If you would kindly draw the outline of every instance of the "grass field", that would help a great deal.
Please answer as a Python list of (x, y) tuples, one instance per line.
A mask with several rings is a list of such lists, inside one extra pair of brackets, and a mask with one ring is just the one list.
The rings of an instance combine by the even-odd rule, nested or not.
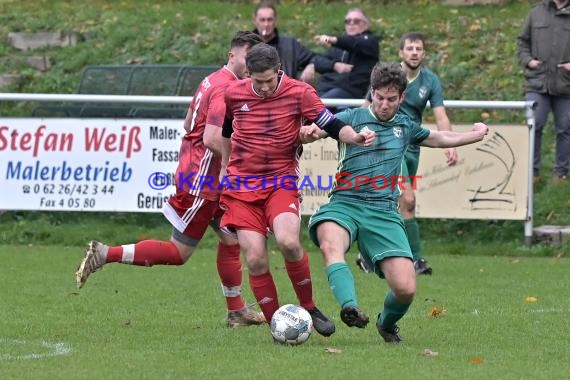
[[(0, 379), (92, 379), (187, 379), (226, 378), (237, 379), (290, 377), (295, 378), (334, 379), (354, 378), (467, 379), (495, 378), (502, 379), (566, 379), (570, 367), (567, 350), (570, 345), (567, 316), (570, 311), (570, 282), (564, 281), (570, 269), (568, 259), (430, 255), (430, 261), (436, 269), (434, 276), (419, 278), (418, 294), (410, 312), (400, 324), (405, 342), (398, 346), (387, 345), (381, 341), (373, 325), (364, 330), (350, 329), (339, 320), (337, 307), (326, 283), (321, 259), (315, 250), (311, 251), (315, 293), (319, 304), (337, 323), (337, 333), (327, 340), (314, 333), (306, 344), (299, 347), (279, 347), (273, 345), (267, 326), (229, 329), (224, 326), (225, 307), (215, 270), (215, 253), (208, 247), (199, 250), (185, 266), (144, 268), (113, 264), (95, 274), (80, 292), (75, 287), (73, 274), (82, 255), (82, 247), (2, 245), (0, 249), (2, 266), (0, 323)], [(386, 291), (386, 284), (374, 276), (362, 273), (353, 267), (362, 307), (372, 316), (376, 314)], [(272, 249), (271, 264), (283, 303), (296, 302), (279, 255)], [(247, 300), (253, 300), (247, 281), (243, 289)], [(423, 356), (424, 349), (438, 352), (437, 356)], [(438, 317), (431, 317), (434, 308), (444, 313)], [(327, 348), (336, 348), (341, 353), (326, 353)]]

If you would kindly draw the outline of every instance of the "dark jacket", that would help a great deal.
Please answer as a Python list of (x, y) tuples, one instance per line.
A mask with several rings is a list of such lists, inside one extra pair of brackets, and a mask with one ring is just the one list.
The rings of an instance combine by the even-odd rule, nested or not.
[[(286, 34), (280, 34), (276, 28), (275, 31), (275, 37), (267, 43), (269, 45), (275, 47), (277, 49), (281, 62), (281, 69), (290, 77), (297, 78), (299, 72), (304, 69), (306, 65), (310, 63), (315, 55), (314, 53), (303, 46), (294, 38)], [(259, 35), (259, 31), (256, 29), (252, 31)]]
[[(530, 92), (536, 92), (555, 96), (570, 97), (570, 71), (557, 67), (559, 63), (570, 62), (570, 5), (558, 10), (553, 0), (544, 0), (532, 8), (525, 22), (517, 41), (519, 53), (519, 62), (523, 68), (526, 81), (525, 91)], [(542, 61), (541, 65), (533, 70), (528, 68), (527, 64), (532, 58)]]
[[(333, 45), (326, 51), (324, 55), (318, 55), (312, 60), (315, 66), (315, 70), (321, 74), (316, 87), (320, 94), (333, 88), (341, 88), (353, 95), (354, 98), (364, 98), (370, 82), (370, 77), (371, 71), (374, 66), (379, 60), (379, 41), (370, 31), (365, 31), (364, 33), (354, 36), (345, 35), (337, 36), (337, 43)], [(348, 63), (354, 66), (351, 72), (340, 74), (334, 71), (334, 62)]]

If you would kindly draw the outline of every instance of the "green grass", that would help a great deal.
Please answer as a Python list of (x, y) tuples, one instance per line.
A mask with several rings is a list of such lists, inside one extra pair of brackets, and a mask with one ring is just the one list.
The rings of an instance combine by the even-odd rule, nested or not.
[[(215, 252), (205, 246), (185, 266), (149, 268), (112, 264), (95, 274), (80, 292), (75, 288), (73, 274), (81, 256), (81, 247), (0, 245), (0, 260), (2, 264), (2, 307), (0, 313), (0, 371), (2, 379), (101, 378), (144, 379), (216, 378), (240, 379), (289, 377), (323, 379), (348, 378), (382, 378), (460, 379), (498, 378), (502, 379), (541, 378), (565, 378), (570, 368), (567, 359), (567, 316), (570, 311), (570, 284), (563, 280), (570, 269), (570, 261), (563, 259), (433, 255), (431, 261), (436, 269), (434, 277), (419, 277), (417, 297), (409, 313), (401, 323), (405, 343), (395, 347), (382, 343), (373, 325), (363, 330), (349, 329), (338, 319), (338, 309), (328, 289), (320, 256), (311, 248), (315, 295), (321, 308), (333, 317), (337, 325), (337, 333), (328, 339), (315, 334), (301, 347), (274, 347), (267, 326), (231, 329), (224, 326), (225, 308), (215, 271)], [(372, 317), (378, 312), (386, 290), (385, 283), (372, 275), (366, 275), (355, 269), (361, 307)], [(271, 263), (282, 303), (296, 301), (279, 256), (272, 252)], [(29, 354), (47, 355), (54, 350), (41, 346), (41, 342), (63, 343), (70, 353), (49, 357), (23, 358)], [(438, 319), (429, 316), (434, 307), (447, 310)], [(437, 352), (435, 357), (421, 356), (425, 349)], [(341, 350), (338, 354), (325, 353), (329, 346)], [(244, 293), (249, 301), (252, 297), (246, 282)], [(538, 302), (527, 302), (527, 297), (535, 297)]]

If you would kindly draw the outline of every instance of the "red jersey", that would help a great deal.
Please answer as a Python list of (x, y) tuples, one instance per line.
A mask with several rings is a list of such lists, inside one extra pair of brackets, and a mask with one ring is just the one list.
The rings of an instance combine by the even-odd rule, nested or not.
[(177, 189), (183, 189), (191, 194), (208, 200), (217, 201), (220, 195), (219, 182), (218, 178), (221, 167), (221, 157), (217, 156), (204, 145), (203, 139), (206, 123), (222, 127), (224, 120), (226, 107), (224, 101), (224, 92), (229, 83), (238, 79), (233, 72), (224, 66), (220, 69), (206, 77), (201, 83), (194, 96), (188, 111), (192, 116), (190, 130), (183, 138), (180, 149), (179, 163), (175, 176)]
[(321, 112), (326, 108), (312, 86), (281, 74), (276, 91), (270, 96), (264, 99), (254, 92), (251, 78), (231, 83), (226, 90), (225, 99), (227, 110), (226, 117), (233, 119), (233, 133), (231, 137), (232, 148), (227, 170), (232, 189), (247, 191), (243, 186), (239, 186), (247, 176), (255, 176), (259, 181), (247, 179), (248, 185), (262, 186), (262, 179), (270, 184), (273, 179), (288, 176), (299, 177), (300, 142), (299, 131), (305, 120), (314, 121)]

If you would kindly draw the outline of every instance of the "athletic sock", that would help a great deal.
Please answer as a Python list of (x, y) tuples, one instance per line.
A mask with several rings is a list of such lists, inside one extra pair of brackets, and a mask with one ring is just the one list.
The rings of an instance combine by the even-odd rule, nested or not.
[(270, 322), (273, 315), (279, 307), (279, 304), (276, 287), (270, 272), (265, 273), (257, 276), (249, 274), (249, 280), (252, 291), (265, 317), (266, 321)]
[(300, 304), (302, 307), (308, 310), (313, 309), (315, 305), (313, 300), (312, 283), (307, 252), (303, 252), (301, 260), (294, 262), (285, 261), (285, 265), (287, 272), (292, 284)]
[(175, 244), (171, 242), (154, 240), (146, 240), (137, 243), (112, 247), (109, 247), (106, 259), (106, 263), (114, 262), (118, 262), (140, 266), (165, 265), (182, 265), (184, 263)]
[(410, 307), (411, 303), (406, 304), (396, 299), (392, 291), (388, 291), (384, 301), (384, 308), (381, 312), (377, 324), (383, 328), (389, 328), (394, 326), (405, 314)]
[(404, 222), (407, 233), (408, 240), (413, 256), (413, 260), (416, 261), (422, 258), (422, 249), (420, 239), (419, 225), (416, 217), (411, 219), (405, 219)]
[(325, 268), (330, 288), (333, 293), (338, 304), (343, 308), (347, 306), (358, 306), (354, 281), (353, 276), (347, 264), (345, 263), (334, 263)]
[(222, 285), (222, 289), (227, 305), (228, 311), (235, 311), (242, 310), (245, 306), (241, 293), (242, 287), (242, 263), (240, 257), (240, 248), (239, 244), (231, 245), (225, 245), (220, 242), (218, 243), (217, 258), (217, 269)]

